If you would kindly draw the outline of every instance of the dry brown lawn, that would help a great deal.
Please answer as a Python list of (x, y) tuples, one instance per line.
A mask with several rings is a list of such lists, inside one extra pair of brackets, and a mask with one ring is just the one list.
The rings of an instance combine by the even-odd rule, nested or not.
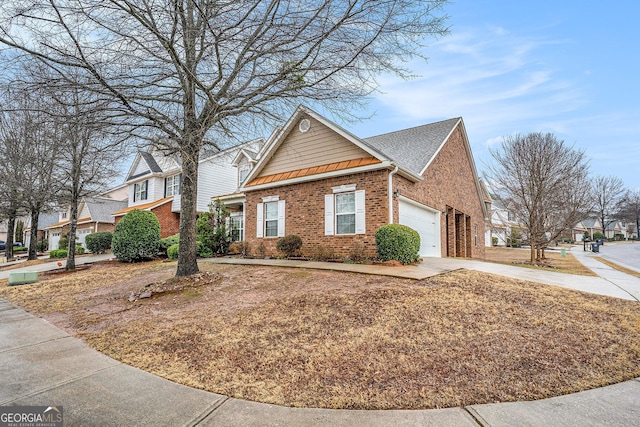
[(567, 250), (566, 257), (562, 257), (560, 250), (549, 250), (545, 251), (545, 257), (547, 258), (540, 263), (534, 264), (530, 263), (530, 249), (495, 247), (486, 248), (486, 261), (518, 266), (530, 268), (534, 268), (570, 274), (589, 276), (598, 276), (583, 265)]
[[(176, 263), (158, 262), (124, 265), (110, 261), (79, 272), (44, 276), (40, 283), (14, 287), (0, 286), (0, 295), (78, 336), (105, 354), (176, 382), (238, 398), (291, 406), (359, 409), (438, 408), (492, 402), (538, 399), (616, 383), (640, 376), (640, 312), (638, 303), (463, 270), (420, 281), (306, 269), (201, 264), (201, 274), (185, 279), (171, 279)], [(153, 297), (129, 302), (130, 295), (152, 290)]]

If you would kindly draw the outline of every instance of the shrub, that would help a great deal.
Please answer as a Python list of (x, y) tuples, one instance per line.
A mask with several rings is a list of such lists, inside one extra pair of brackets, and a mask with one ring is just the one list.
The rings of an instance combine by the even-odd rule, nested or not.
[(258, 256), (262, 258), (264, 258), (266, 255), (267, 250), (266, 247), (263, 242), (259, 242), (261, 243), (259, 244), (256, 251)]
[(213, 256), (214, 254), (212, 250), (200, 240), (196, 240), (196, 252), (197, 256), (204, 258), (209, 258)]
[(604, 234), (600, 232), (594, 232), (593, 237), (594, 240), (601, 239), (605, 238), (604, 237)]
[(201, 213), (196, 222), (196, 227), (197, 239), (201, 241), (206, 247), (210, 249), (211, 254), (224, 254), (228, 253), (231, 238), (226, 227), (226, 219), (229, 217), (230, 213), (223, 203), (218, 200), (214, 203), (209, 203), (209, 212)]
[(88, 250), (95, 254), (102, 254), (111, 248), (111, 246), (113, 235), (111, 232), (106, 231), (104, 232), (99, 232), (87, 235), (85, 241), (86, 246)]
[(45, 252), (48, 248), (48, 242), (44, 240), (40, 240), (42, 241), (37, 242), (36, 247), (37, 252)]
[(56, 250), (51, 250), (49, 256), (50, 254), (50, 258), (66, 258), (68, 254), (68, 251), (65, 249), (58, 249)]
[(406, 226), (398, 224), (390, 224), (381, 227), (376, 231), (375, 235), (378, 257), (383, 261), (396, 260), (404, 264), (408, 264), (419, 260), (420, 238), (418, 232)]
[(19, 252), (23, 252), (28, 251), (28, 248), (19, 246), (17, 246), (13, 248), (13, 251), (14, 253)]
[(498, 237), (492, 237), (492, 245), (494, 246), (498, 246), (499, 241)]
[(85, 253), (85, 251), (84, 247), (80, 244), (76, 244), (74, 253), (78, 255), (81, 255)]
[(179, 233), (174, 235), (160, 239), (159, 252), (168, 255), (168, 249), (169, 247), (179, 243), (180, 234)]
[(167, 251), (167, 255), (170, 260), (176, 260), (178, 257), (179, 248), (179, 244), (175, 243), (167, 248), (166, 253)]
[(158, 254), (160, 243), (160, 224), (155, 214), (149, 211), (135, 209), (127, 213), (118, 223), (113, 234), (112, 245), (112, 252), (119, 261), (130, 262), (140, 261), (153, 258)]
[(349, 253), (349, 260), (355, 262), (360, 262), (366, 259), (366, 250), (364, 244), (361, 242), (355, 242), (352, 247)]
[(229, 253), (234, 254), (239, 254), (243, 256), (248, 256), (250, 253), (250, 245), (247, 241), (242, 241), (232, 242), (229, 248)]
[(302, 247), (302, 241), (301, 237), (297, 235), (292, 234), (284, 237), (278, 240), (276, 245), (276, 249), (284, 254), (288, 257), (292, 257), (298, 255), (301, 247)]
[(58, 244), (58, 249), (62, 249), (67, 250), (69, 246), (69, 239), (67, 234), (64, 235), (60, 237)]
[(312, 258), (317, 261), (327, 261), (335, 258), (335, 253), (333, 249), (322, 245), (318, 245), (315, 249), (312, 255)]

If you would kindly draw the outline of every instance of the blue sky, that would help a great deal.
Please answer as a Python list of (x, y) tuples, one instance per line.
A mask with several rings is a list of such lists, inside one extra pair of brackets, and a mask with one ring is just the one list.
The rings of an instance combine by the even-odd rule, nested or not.
[(413, 61), (409, 65), (419, 77), (407, 82), (388, 75), (379, 79), (381, 94), (374, 97), (367, 110), (357, 113), (362, 115), (375, 114), (372, 119), (346, 127), (361, 138), (458, 116), (463, 117), (479, 172), (492, 160), (488, 148), (497, 146), (504, 137), (515, 133), (550, 132), (571, 145), (586, 152), (594, 175), (614, 175), (622, 179), (629, 189), (640, 188), (640, 87), (640, 26), (636, 23), (640, 13), (640, 2), (627, 0), (610, 3), (577, 1), (490, 1), (468, 0), (449, 4), (446, 8), (451, 28), (451, 35), (430, 42), (425, 52), (430, 61)]

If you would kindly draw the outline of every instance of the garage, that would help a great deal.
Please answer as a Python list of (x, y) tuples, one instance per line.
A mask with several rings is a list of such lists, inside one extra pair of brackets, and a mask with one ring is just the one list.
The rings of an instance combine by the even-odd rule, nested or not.
[(54, 250), (58, 249), (59, 239), (60, 241), (61, 233), (59, 232), (53, 232), (50, 234), (49, 249), (50, 250)]
[(409, 199), (403, 198), (399, 203), (399, 223), (407, 226), (415, 230), (419, 233), (421, 241), (420, 251), (420, 255), (424, 257), (441, 257), (441, 251), (439, 226), (440, 212), (418, 203)]

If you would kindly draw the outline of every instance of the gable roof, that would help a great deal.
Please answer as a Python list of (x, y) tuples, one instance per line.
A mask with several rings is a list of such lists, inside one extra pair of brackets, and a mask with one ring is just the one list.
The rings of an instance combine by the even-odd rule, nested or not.
[(412, 172), (417, 175), (421, 175), (460, 121), (460, 117), (447, 120), (383, 134), (363, 139), (364, 141), (381, 152), (386, 154), (400, 166)]
[[(354, 168), (359, 172), (369, 168), (384, 168), (398, 166), (398, 173), (415, 182), (423, 179), (423, 174), (455, 130), (459, 125), (463, 136), (465, 148), (473, 173), (476, 187), (480, 202), (486, 199), (479, 179), (462, 118), (458, 117), (433, 123), (362, 139), (354, 135), (337, 124), (304, 106), (299, 106), (280, 131), (274, 132), (260, 152), (258, 162), (246, 179), (241, 189), (265, 185), (270, 186), (283, 182), (290, 183), (316, 175), (327, 176), (340, 173), (340, 169), (326, 171), (331, 164), (276, 174), (267, 181), (260, 173), (292, 131), (301, 117), (308, 116), (314, 119), (366, 152), (372, 158), (378, 160), (365, 166), (359, 165), (349, 166), (342, 170)], [(489, 214), (484, 203), (481, 204), (486, 220)]]
[(587, 228), (602, 228), (599, 219), (595, 218), (589, 218), (582, 221), (583, 225)]
[(147, 164), (152, 172), (155, 173), (161, 173), (163, 172), (153, 156), (150, 153), (142, 151), (141, 150), (140, 154)]
[(85, 204), (94, 222), (114, 223), (113, 222), (112, 212), (126, 208), (128, 204), (127, 200), (120, 201), (95, 197), (97, 198), (89, 198), (85, 199)]

